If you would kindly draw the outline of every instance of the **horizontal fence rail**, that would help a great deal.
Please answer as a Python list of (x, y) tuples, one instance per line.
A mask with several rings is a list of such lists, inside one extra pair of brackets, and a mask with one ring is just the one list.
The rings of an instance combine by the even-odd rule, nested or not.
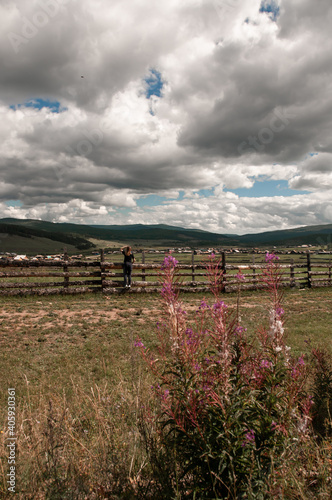
[[(131, 289), (125, 289), (121, 262), (106, 262), (102, 251), (99, 260), (85, 261), (69, 260), (66, 254), (63, 260), (24, 260), (20, 261), (0, 259), (0, 295), (42, 295), (88, 293), (137, 293), (156, 292), (161, 290), (161, 263), (145, 263), (145, 257), (143, 252), (142, 263), (133, 264), (132, 285)], [(290, 262), (279, 265), (282, 275), (280, 280), (281, 286), (290, 287), (319, 287), (332, 285), (331, 261), (327, 262), (317, 261), (308, 253), (303, 263)], [(253, 256), (253, 263), (227, 263), (225, 253), (221, 253), (219, 263), (220, 269), (223, 273), (219, 284), (221, 289), (226, 292), (236, 291), (240, 285), (242, 290), (252, 290), (266, 287), (264, 280), (264, 270), (267, 266), (264, 262), (256, 264)], [(189, 264), (180, 263), (176, 266), (179, 290), (185, 292), (208, 292), (210, 288), (206, 272), (207, 262), (203, 263), (200, 256), (195, 258), (201, 262), (196, 262), (193, 253)], [(246, 280), (240, 281), (236, 276), (240, 271)]]

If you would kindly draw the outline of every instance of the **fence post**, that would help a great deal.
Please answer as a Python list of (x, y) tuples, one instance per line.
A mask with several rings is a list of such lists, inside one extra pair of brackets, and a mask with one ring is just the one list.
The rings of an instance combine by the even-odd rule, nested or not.
[(295, 286), (295, 282), (294, 265), (294, 259), (291, 259), (290, 264), (290, 287), (294, 287)]
[(194, 263), (194, 250), (192, 253), (192, 282), (196, 281), (195, 280), (195, 276)]
[[(253, 266), (252, 271), (253, 276), (252, 280), (254, 288), (257, 289), (256, 271), (256, 270)], [(253, 253), (252, 260), (252, 265), (255, 266), (255, 256)]]
[(311, 272), (311, 264), (310, 253), (311, 252), (307, 251), (307, 276), (308, 286), (310, 289), (312, 285)]
[(102, 293), (103, 293), (105, 285), (104, 280), (105, 282), (105, 278), (103, 275), (104, 271), (105, 273), (104, 256), (104, 249), (101, 249), (100, 252), (100, 267), (101, 279), (101, 283)]
[(328, 279), (328, 283), (330, 287), (331, 284), (331, 259), (329, 259), (329, 268)]
[[(142, 281), (146, 281), (146, 277), (145, 270), (144, 268), (142, 271)], [(142, 250), (142, 264), (145, 264), (145, 252), (146, 251)]]
[[(64, 273), (68, 273), (68, 258), (67, 247), (64, 247), (64, 260), (63, 271)], [(65, 290), (68, 289), (69, 285), (69, 276), (64, 276), (64, 288)]]
[(222, 263), (221, 267), (222, 271), (222, 289), (221, 291), (225, 293), (226, 291), (226, 256), (224, 251), (221, 252), (222, 259)]

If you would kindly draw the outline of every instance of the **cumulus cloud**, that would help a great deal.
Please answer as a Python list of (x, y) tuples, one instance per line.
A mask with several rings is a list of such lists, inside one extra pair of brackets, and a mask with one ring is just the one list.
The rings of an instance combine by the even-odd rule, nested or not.
[[(243, 232), (331, 222), (332, 151), (331, 126), (331, 47), (330, 26), (332, 7), (328, 0), (284, 0), (263, 3), (259, 0), (195, 0), (150, 2), (146, 0), (129, 1), (83, 0), (8, 0), (1, 3), (0, 57), (3, 64), (0, 79), (0, 201), (0, 216), (30, 217), (92, 223), (161, 222), (222, 232)], [(287, 181), (295, 195), (258, 198), (249, 194), (257, 179)], [(148, 195), (159, 195), (163, 200), (151, 206), (142, 204)], [(248, 189), (248, 196), (239, 196), (227, 190)], [(11, 200), (19, 200), (21, 204), (12, 206)]]

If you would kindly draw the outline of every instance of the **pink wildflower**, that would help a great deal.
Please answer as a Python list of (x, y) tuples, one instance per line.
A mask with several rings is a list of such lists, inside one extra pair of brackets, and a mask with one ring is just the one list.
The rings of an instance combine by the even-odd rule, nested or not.
[(275, 262), (273, 261), (279, 260), (279, 258), (276, 254), (267, 252), (265, 258), (265, 262), (270, 263)]
[(266, 360), (262, 360), (260, 365), (263, 369), (264, 368), (270, 369), (272, 367), (272, 363), (270, 361)]
[(305, 365), (304, 359), (302, 355), (298, 360), (298, 364), (301, 365)]
[(275, 311), (276, 315), (280, 316), (284, 314), (284, 309), (281, 307), (277, 307)]
[(200, 306), (199, 305), (199, 310), (207, 308), (209, 308), (209, 307), (206, 301), (204, 300), (202, 300)]
[(255, 441), (255, 434), (253, 429), (250, 429), (245, 435), (245, 440), (242, 444), (242, 447), (246, 446), (247, 444), (254, 443)]
[(163, 263), (161, 267), (162, 270), (175, 268), (178, 263), (178, 262), (173, 256), (169, 255), (165, 257)]
[(227, 309), (227, 305), (223, 302), (225, 301), (219, 301), (213, 305), (213, 310), (216, 311), (220, 311), (224, 309), (225, 310)]

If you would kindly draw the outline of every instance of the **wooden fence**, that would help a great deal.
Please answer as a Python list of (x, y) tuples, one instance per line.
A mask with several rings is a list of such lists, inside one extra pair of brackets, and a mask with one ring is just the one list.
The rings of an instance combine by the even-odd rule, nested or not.
[[(123, 287), (123, 275), (121, 263), (105, 261), (103, 251), (99, 260), (93, 261), (70, 261), (65, 253), (64, 260), (29, 260), (17, 261), (0, 259), (0, 295), (40, 295), (85, 293), (89, 292), (110, 294), (115, 293), (139, 293), (160, 291), (161, 287), (160, 276), (161, 264), (151, 263), (146, 263), (143, 254), (142, 263), (133, 265), (132, 286), (130, 290)], [(279, 265), (282, 271), (281, 284), (287, 287), (306, 287), (331, 286), (332, 282), (331, 271), (332, 267), (331, 262), (323, 262), (315, 259), (308, 253), (306, 257), (306, 262), (300, 263), (291, 262)], [(241, 282), (241, 289), (259, 289), (264, 287), (263, 271), (267, 264), (263, 263), (251, 264), (227, 263), (225, 253), (221, 253), (220, 268), (223, 272), (220, 288), (226, 292), (237, 290), (240, 281), (235, 276), (240, 270), (245, 277), (245, 281)], [(189, 292), (199, 291), (204, 292), (209, 292), (209, 283), (206, 277), (206, 264), (196, 263), (193, 254), (191, 260), (191, 264), (177, 264), (177, 275), (180, 280), (179, 286), (180, 291)]]

